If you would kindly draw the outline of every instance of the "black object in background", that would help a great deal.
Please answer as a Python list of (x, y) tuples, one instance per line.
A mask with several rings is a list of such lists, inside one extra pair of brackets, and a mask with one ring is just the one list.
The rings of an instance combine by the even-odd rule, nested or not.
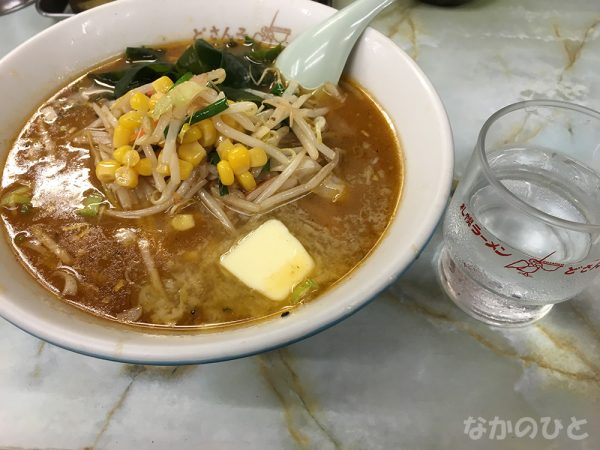
[[(36, 0), (36, 8), (39, 14), (49, 17), (52, 17), (56, 19), (60, 19), (68, 17), (74, 14), (69, 6), (69, 0)], [(313, 0), (315, 1), (332, 7), (333, 0)]]
[(73, 15), (70, 8), (67, 8), (69, 4), (68, 0), (36, 0), (36, 8), (38, 13), (44, 16), (51, 17), (56, 19), (60, 19), (68, 17)]
[(434, 5), (441, 6), (458, 6), (469, 2), (471, 0), (421, 0), (422, 2)]

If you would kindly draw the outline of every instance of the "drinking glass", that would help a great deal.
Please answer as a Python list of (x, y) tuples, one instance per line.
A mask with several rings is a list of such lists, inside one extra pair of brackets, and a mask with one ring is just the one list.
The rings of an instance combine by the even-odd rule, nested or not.
[(500, 326), (519, 326), (531, 323), (546, 315), (555, 303), (570, 299), (586, 288), (600, 272), (600, 113), (584, 107), (559, 101), (537, 100), (517, 103), (499, 110), (485, 122), (464, 176), (456, 190), (445, 215), (443, 228), (444, 242), (437, 261), (439, 281), (450, 298), (468, 314), (489, 324)]

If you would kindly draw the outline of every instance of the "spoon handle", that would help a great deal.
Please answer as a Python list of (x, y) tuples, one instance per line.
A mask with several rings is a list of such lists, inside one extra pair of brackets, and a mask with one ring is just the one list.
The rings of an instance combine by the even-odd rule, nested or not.
[(356, 0), (323, 22), (312, 27), (293, 40), (276, 61), (276, 65), (287, 79), (295, 79), (306, 88), (315, 88), (326, 82), (337, 83), (340, 77), (348, 57), (357, 40), (373, 18), (395, 0)]

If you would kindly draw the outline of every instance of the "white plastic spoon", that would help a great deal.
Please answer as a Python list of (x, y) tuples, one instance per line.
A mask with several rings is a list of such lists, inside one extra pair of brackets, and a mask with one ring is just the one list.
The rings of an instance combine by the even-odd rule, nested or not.
[(275, 61), (275, 64), (287, 80), (294, 79), (307, 89), (314, 89), (327, 82), (337, 83), (340, 77), (350, 52), (359, 37), (374, 17), (383, 9), (395, 0), (357, 0), (348, 6), (342, 9), (326, 20), (310, 28), (289, 44)]

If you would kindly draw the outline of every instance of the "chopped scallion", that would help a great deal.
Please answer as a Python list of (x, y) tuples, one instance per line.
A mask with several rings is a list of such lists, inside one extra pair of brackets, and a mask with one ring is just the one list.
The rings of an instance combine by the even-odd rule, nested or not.
[(194, 113), (191, 117), (189, 123), (192, 124), (196, 123), (214, 116), (224, 111), (229, 108), (226, 97), (220, 99), (200, 110)]
[(238, 89), (225, 86), (221, 86), (219, 89), (226, 95), (228, 99), (235, 101), (249, 101), (253, 102), (259, 106), (263, 100), (262, 98), (243, 89)]
[(96, 193), (93, 193), (84, 198), (82, 203), (84, 207), (77, 210), (76, 211), (77, 214), (83, 217), (95, 217), (98, 215), (101, 204), (104, 202), (104, 198), (100, 194)]
[(0, 206), (9, 207), (13, 207), (19, 205), (27, 204), (31, 204), (32, 192), (30, 188), (26, 186), (20, 186), (15, 189), (4, 195), (0, 201)]
[(20, 204), (19, 208), (19, 212), (22, 214), (29, 214), (33, 209), (33, 205), (29, 202), (24, 203)]
[(318, 283), (314, 280), (309, 278), (304, 281), (300, 283), (293, 289), (291, 297), (291, 302), (295, 304), (304, 298), (309, 294), (317, 290), (319, 287)]
[(285, 91), (285, 88), (282, 83), (277, 82), (272, 86), (271, 91), (272, 94), (278, 96), (282, 96)]
[(217, 151), (213, 151), (208, 154), (208, 159), (209, 163), (216, 166), (220, 160), (220, 157)]
[(220, 196), (224, 196), (229, 194), (229, 190), (227, 186), (222, 184), (220, 180), (218, 183), (219, 188), (219, 192)]
[(269, 173), (271, 169), (270, 170), (271, 163), (271, 159), (269, 158), (262, 168), (260, 173), (261, 175), (264, 174)]
[(172, 89), (176, 86), (177, 86), (186, 81), (188, 81), (195, 75), (191, 72), (186, 72), (186, 73), (177, 79), (177, 80), (170, 89)]

